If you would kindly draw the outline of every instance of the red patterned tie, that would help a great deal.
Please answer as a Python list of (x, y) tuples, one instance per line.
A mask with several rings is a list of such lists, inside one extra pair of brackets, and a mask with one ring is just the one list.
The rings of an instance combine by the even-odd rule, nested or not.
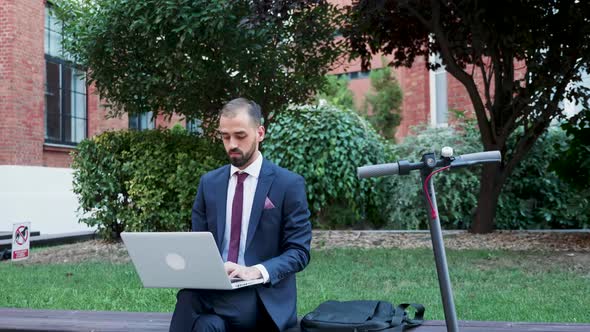
[(232, 211), (231, 222), (230, 241), (227, 261), (237, 263), (238, 259), (239, 249), (240, 245), (241, 229), (242, 222), (243, 200), (243, 183), (249, 174), (245, 173), (237, 173), (237, 182), (234, 197), (233, 196)]

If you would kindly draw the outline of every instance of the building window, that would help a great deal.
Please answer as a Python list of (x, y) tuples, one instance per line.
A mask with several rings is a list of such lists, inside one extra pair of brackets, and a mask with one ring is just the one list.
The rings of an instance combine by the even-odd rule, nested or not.
[(129, 128), (135, 130), (146, 130), (155, 128), (155, 123), (153, 117), (153, 112), (144, 112), (146, 113), (134, 114), (128, 114), (129, 122)]
[[(433, 71), (431, 70), (429, 75), (430, 83), (430, 104), (431, 126), (436, 127), (444, 127), (448, 126), (448, 103), (447, 80), (447, 73), (444, 66), (442, 64), (438, 69)], [(431, 55), (429, 61), (432, 63), (441, 63), (441, 60), (438, 55)]]
[(186, 124), (186, 128), (188, 132), (193, 133), (199, 135), (203, 135), (202, 120), (198, 119), (195, 119), (189, 120), (187, 118)]
[(368, 71), (358, 71), (344, 73), (338, 74), (335, 75), (339, 78), (344, 77), (345, 77), (349, 80), (351, 80), (362, 79), (370, 77), (370, 70)]
[(53, 15), (50, 8), (46, 6), (45, 17), (45, 58), (46, 62), (45, 81), (45, 141), (49, 143), (71, 145), (75, 145), (87, 137), (87, 91), (85, 75), (85, 71), (71, 62), (62, 52), (62, 24)]

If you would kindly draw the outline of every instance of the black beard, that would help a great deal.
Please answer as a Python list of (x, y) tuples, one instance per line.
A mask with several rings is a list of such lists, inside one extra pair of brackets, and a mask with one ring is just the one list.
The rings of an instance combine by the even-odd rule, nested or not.
[(230, 158), (230, 161), (232, 165), (239, 168), (245, 165), (247, 161), (247, 159), (242, 156), (243, 157), (236, 157)]
[(248, 155), (248, 154), (245, 155), (242, 151), (238, 150), (233, 150), (229, 152), (232, 153), (239, 153), (242, 155), (239, 157), (229, 157), (230, 161), (230, 163), (234, 166), (239, 168), (247, 164), (248, 161), (252, 158), (253, 152)]

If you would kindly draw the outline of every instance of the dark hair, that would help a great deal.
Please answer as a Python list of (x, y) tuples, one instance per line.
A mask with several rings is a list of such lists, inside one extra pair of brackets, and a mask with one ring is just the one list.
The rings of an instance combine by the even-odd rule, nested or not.
[(253, 101), (249, 100), (245, 98), (237, 98), (230, 101), (223, 106), (219, 113), (219, 116), (234, 117), (238, 114), (238, 111), (245, 109), (253, 122), (258, 128), (262, 123), (262, 114), (261, 109), (259, 105)]

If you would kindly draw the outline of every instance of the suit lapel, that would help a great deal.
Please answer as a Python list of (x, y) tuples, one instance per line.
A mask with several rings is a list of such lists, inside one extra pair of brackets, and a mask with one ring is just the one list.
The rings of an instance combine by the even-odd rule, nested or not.
[(215, 236), (217, 245), (220, 251), (222, 251), (221, 245), (222, 246), (226, 223), (226, 215), (227, 195), (229, 179), (230, 173), (229, 175), (230, 168), (227, 164), (221, 176), (217, 178), (214, 184), (215, 191), (216, 189), (216, 194), (217, 222), (217, 228)]
[(252, 206), (248, 229), (247, 235), (247, 239), (245, 248), (247, 249), (251, 243), (260, 220), (262, 212), (264, 208), (264, 204), (272, 183), (275, 177), (271, 164), (264, 158), (263, 162)]

